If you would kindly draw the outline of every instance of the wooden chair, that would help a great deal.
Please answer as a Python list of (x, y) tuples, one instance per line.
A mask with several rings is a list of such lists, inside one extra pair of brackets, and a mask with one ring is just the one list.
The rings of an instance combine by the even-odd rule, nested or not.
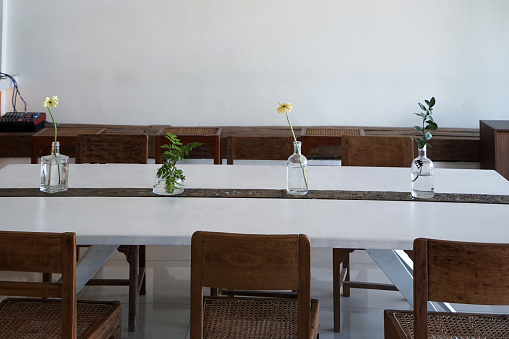
[(77, 301), (76, 290), (76, 235), (72, 233), (51, 233), (9, 232), (1, 231), (0, 236), (0, 271), (33, 272), (37, 273), (48, 272), (61, 274), (61, 280), (57, 282), (0, 281), (0, 296), (27, 296), (31, 298), (7, 298), (0, 303), (0, 319), (1, 329), (0, 338), (121, 338), (121, 306), (119, 302), (94, 301)]
[(148, 136), (144, 134), (81, 134), (77, 136), (76, 155), (76, 164), (89, 163), (133, 163), (148, 164)]
[(384, 310), (384, 326), (385, 338), (413, 338), (417, 339), (438, 338), (509, 338), (509, 319), (507, 315), (439, 312), (427, 312), (427, 301), (485, 305), (509, 305), (509, 244), (468, 243), (420, 238), (414, 241), (414, 311), (406, 311)]
[[(104, 134), (108, 132), (106, 128), (97, 128), (92, 127), (88, 128), (75, 128), (68, 127), (64, 128), (58, 128), (57, 136), (60, 143), (60, 153), (70, 156), (75, 156), (76, 145), (77, 141), (77, 136), (81, 134)], [(32, 135), (31, 164), (37, 164), (41, 155), (51, 154), (51, 145), (54, 140), (54, 128), (46, 128)]]
[(302, 154), (308, 158), (314, 148), (321, 146), (333, 146), (339, 148), (342, 144), (342, 137), (348, 135), (365, 135), (364, 129), (354, 128), (321, 127), (311, 127), (309, 128), (303, 128), (301, 132), (302, 150)]
[(408, 137), (386, 136), (343, 136), (342, 141), (342, 148), (341, 163), (345, 166), (365, 166), (388, 167), (410, 167), (411, 163), (414, 158), (414, 146), (412, 138)]
[[(89, 163), (133, 163), (148, 164), (148, 136), (144, 134), (82, 134), (77, 136), (77, 145), (76, 164)], [(137, 312), (139, 295), (146, 295), (146, 284), (145, 280), (146, 270), (146, 250), (145, 246), (122, 245), (117, 249), (124, 254), (129, 264), (129, 279), (92, 279), (86, 284), (91, 285), (112, 285), (129, 286), (129, 312), (128, 329), (131, 333), (136, 330), (137, 322)]]
[(214, 164), (222, 164), (221, 149), (222, 128), (210, 127), (165, 127), (158, 131), (156, 138), (155, 159), (156, 163), (162, 163), (162, 154), (165, 150), (160, 147), (168, 143), (166, 136), (168, 132), (176, 135), (183, 144), (187, 144), (193, 142), (199, 142), (203, 144), (201, 147), (207, 148), (211, 152), (214, 159)]
[[(344, 135), (342, 142), (342, 166), (363, 166), (386, 167), (410, 167), (411, 163), (414, 158), (414, 147), (412, 138), (408, 137), (378, 136), (358, 136)], [(355, 288), (385, 290), (397, 291), (397, 288), (391, 284), (351, 281), (350, 276), (350, 255), (353, 251), (362, 249), (342, 248), (333, 248), (333, 284), (334, 328), (334, 332), (340, 332), (341, 288), (343, 291), (343, 296), (350, 297), (350, 288)], [(411, 255), (411, 251), (407, 254)]]
[(236, 160), (287, 160), (289, 156), (293, 154), (293, 137), (266, 136), (262, 137), (254, 136), (227, 136), (227, 164), (231, 165)]
[[(251, 235), (219, 233), (198, 231), (193, 234), (191, 249), (191, 307), (190, 338), (308, 338), (317, 338), (319, 334), (319, 301), (310, 299), (310, 242), (306, 235)], [(278, 298), (272, 297), (203, 297), (203, 287), (247, 290), (296, 291), (293, 295)]]

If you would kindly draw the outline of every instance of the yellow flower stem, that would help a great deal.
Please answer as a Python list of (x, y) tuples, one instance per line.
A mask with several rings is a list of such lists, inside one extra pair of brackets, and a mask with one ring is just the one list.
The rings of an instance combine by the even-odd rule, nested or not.
[[(58, 181), (59, 185), (61, 181), (60, 168), (58, 161), (57, 154), (55, 153), (54, 152), (56, 148), (57, 138), (57, 127), (54, 118), (50, 109), (49, 106), (47, 108), (50, 114), (54, 128), (54, 137), (55, 135), (54, 142), (54, 148), (52, 148), (52, 153), (54, 156), (57, 164), (57, 168), (59, 179), (58, 177)], [(51, 176), (51, 170), (49, 175)], [(51, 183), (51, 178), (50, 181)]]
[(299, 160), (306, 186), (306, 189), (309, 189), (308, 186), (307, 178), (305, 173), (305, 169), (304, 169), (301, 157), (301, 152), (298, 146), (297, 145), (297, 141), (296, 136), (294, 132), (293, 128), (288, 115), (288, 112), (286, 112), (286, 117), (292, 133), (295, 145), (296, 148), (299, 155)]
[(52, 119), (52, 121), (54, 128), (54, 134), (55, 138), (54, 139), (56, 145), (57, 139), (57, 128), (54, 118), (50, 109), (49, 106), (47, 108), (49, 112)]

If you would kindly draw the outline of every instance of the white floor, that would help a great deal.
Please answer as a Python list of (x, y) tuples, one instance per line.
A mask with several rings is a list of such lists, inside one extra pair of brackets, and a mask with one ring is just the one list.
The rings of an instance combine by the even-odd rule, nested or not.
[[(139, 298), (138, 330), (130, 334), (127, 330), (127, 311), (128, 287), (85, 287), (79, 294), (80, 299), (118, 300), (122, 302), (124, 315), (122, 338), (189, 338), (189, 322), (190, 248), (186, 246), (149, 246), (147, 250), (147, 295)], [(383, 310), (389, 308), (410, 309), (410, 305), (399, 292), (353, 289), (349, 298), (342, 298), (341, 333), (333, 333), (332, 288), (332, 249), (312, 249), (312, 297), (320, 300), (320, 330), (321, 338), (351, 338), (368, 339), (383, 338)], [(388, 282), (387, 278), (365, 252), (357, 251), (352, 254), (352, 280), (363, 280), (373, 282)], [(97, 276), (118, 277), (126, 277), (128, 270), (127, 262), (121, 253), (116, 253), (99, 272)], [(22, 158), (0, 159), (0, 168), (9, 163), (28, 163), (30, 159)], [(479, 168), (478, 163), (470, 164), (436, 164), (441, 167), (458, 167)], [(10, 274), (8, 279), (17, 279), (20, 275)], [(480, 309), (489, 312), (494, 309), (490, 307)], [(313, 164), (324, 164), (319, 161)]]

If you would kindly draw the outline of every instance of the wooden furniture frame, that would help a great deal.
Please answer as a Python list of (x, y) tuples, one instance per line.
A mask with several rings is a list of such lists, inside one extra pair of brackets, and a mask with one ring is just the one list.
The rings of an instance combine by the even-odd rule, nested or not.
[[(32, 135), (32, 140), (31, 163), (36, 164), (43, 151), (46, 151), (45, 154), (50, 154), (51, 150), (51, 145), (54, 140), (54, 128), (46, 128)], [(82, 127), (84, 128), (58, 128), (57, 139), (60, 144), (60, 148), (62, 152), (62, 147), (76, 147), (77, 136), (81, 134), (106, 134), (108, 129), (104, 128)], [(74, 154), (65, 154), (71, 156)]]
[(0, 323), (2, 323), (2, 337), (17, 338), (35, 337), (86, 338), (121, 338), (121, 307), (119, 302), (93, 302), (77, 301), (76, 290), (76, 235), (71, 233), (0, 232), (0, 270), (5, 271), (28, 272), (40, 273), (45, 272), (58, 273), (62, 275), (60, 282), (0, 281), (0, 295), (15, 296), (44, 297), (44, 299), (10, 298), (6, 299), (0, 303)]
[[(82, 134), (77, 136), (77, 146), (76, 163), (131, 163), (148, 164), (148, 136), (143, 134)], [(120, 245), (118, 251), (124, 254), (129, 264), (129, 279), (91, 279), (86, 285), (100, 285), (129, 286), (129, 313), (128, 330), (131, 332), (135, 331), (137, 326), (137, 315), (139, 295), (146, 295), (146, 249), (144, 245)]]
[[(349, 166), (399, 167), (409, 167), (414, 158), (413, 153), (414, 147), (412, 139), (408, 137), (376, 136), (352, 136), (348, 135), (343, 137), (342, 156), (342, 166)], [(371, 289), (397, 291), (397, 288), (392, 284), (350, 281), (350, 253), (356, 250), (362, 250), (357, 248), (333, 248), (333, 287), (334, 331), (340, 333), (341, 289), (344, 297), (349, 297), (351, 288)]]
[(430, 336), (444, 338), (509, 338), (509, 320), (506, 315), (435, 312), (427, 312), (428, 301), (486, 305), (509, 305), (509, 299), (509, 244), (496, 244), (461, 242), (419, 238), (414, 241), (414, 311), (404, 311), (384, 310), (384, 326), (385, 338), (405, 338), (426, 339)]
[(160, 147), (168, 143), (168, 139), (166, 138), (166, 134), (169, 133), (175, 134), (184, 145), (192, 142), (199, 142), (203, 144), (202, 146), (209, 149), (213, 156), (214, 160), (214, 164), (222, 164), (221, 149), (222, 128), (208, 127), (166, 127), (161, 129), (160, 129), (156, 136), (156, 140), (155, 159), (156, 163), (162, 163), (162, 154), (165, 150)]
[(340, 147), (342, 144), (342, 137), (346, 135), (365, 135), (363, 128), (341, 128), (319, 127), (310, 127), (302, 129), (300, 138), (302, 142), (302, 154), (308, 158), (313, 149), (319, 146), (336, 146)]
[(293, 137), (267, 136), (261, 138), (257, 136), (227, 136), (227, 164), (231, 165), (236, 160), (287, 160), (289, 156), (293, 154)]
[(486, 169), (494, 169), (507, 179), (509, 180), (509, 162), (508, 158), (509, 146), (509, 120), (480, 120), (480, 152), (481, 168)]
[[(193, 234), (191, 244), (191, 312), (190, 335), (191, 339), (202, 338), (215, 338), (219, 330), (233, 338), (250, 337), (286, 337), (317, 338), (319, 334), (319, 321), (318, 300), (310, 300), (310, 243), (308, 237), (304, 235), (253, 235), (209, 232), (198, 231)], [(203, 297), (203, 287), (249, 290), (285, 290), (296, 291), (296, 298), (261, 298)], [(286, 311), (264, 313), (260, 308), (271, 308), (275, 305)], [(245, 319), (237, 310), (251, 310)], [(261, 319), (255, 316), (257, 310), (267, 316)], [(293, 336), (284, 330), (293, 332)]]

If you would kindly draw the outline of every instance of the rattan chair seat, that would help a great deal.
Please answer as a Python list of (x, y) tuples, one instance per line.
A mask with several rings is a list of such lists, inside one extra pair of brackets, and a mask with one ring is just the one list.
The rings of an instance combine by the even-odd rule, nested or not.
[(199, 136), (206, 135), (214, 135), (217, 133), (218, 129), (219, 128), (200, 127), (169, 127), (171, 128), (166, 128), (163, 133), (165, 134), (169, 132), (175, 135), (201, 135)]
[(297, 299), (271, 298), (263, 298), (251, 299), (242, 298), (206, 297), (204, 303), (204, 338), (298, 338), (298, 314), (299, 305)]
[(306, 135), (309, 136), (333, 136), (354, 135), (361, 135), (361, 133), (359, 129), (354, 129), (334, 128), (307, 128), (306, 131)]
[[(509, 338), (509, 319), (507, 315), (458, 314), (442, 312), (430, 312), (428, 315), (428, 338), (438, 338), (442, 339), (449, 338), (467, 338), (472, 339), (477, 338), (504, 339)], [(414, 315), (412, 311), (394, 311), (392, 312), (398, 323), (408, 339), (414, 338)]]
[[(102, 131), (104, 129), (102, 128), (59, 128), (57, 134), (58, 137), (67, 136), (76, 136), (80, 134), (96, 134)], [(36, 136), (49, 136), (54, 137), (54, 128), (45, 128), (36, 134)]]
[[(61, 338), (62, 314), (62, 305), (60, 301), (48, 302), (46, 300), (34, 299), (7, 298), (0, 305), (0, 338), (39, 338), (43, 339), (56, 338)], [(77, 302), (77, 338), (84, 338), (89, 330), (103, 317), (107, 316), (111, 312), (120, 304), (117, 302)]]

